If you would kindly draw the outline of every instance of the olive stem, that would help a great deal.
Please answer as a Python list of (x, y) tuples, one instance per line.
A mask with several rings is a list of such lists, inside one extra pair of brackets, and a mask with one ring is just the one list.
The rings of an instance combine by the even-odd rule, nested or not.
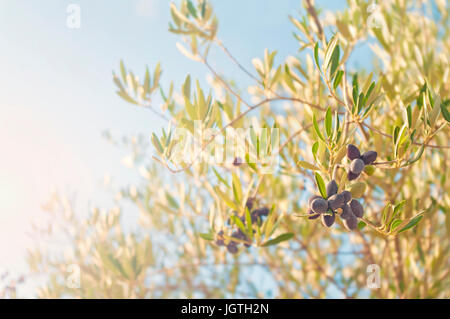
[(359, 218), (367, 225), (381, 234), (382, 234), (384, 233), (380, 231), (378, 226), (374, 225), (373, 223), (368, 221), (368, 220), (363, 217)]

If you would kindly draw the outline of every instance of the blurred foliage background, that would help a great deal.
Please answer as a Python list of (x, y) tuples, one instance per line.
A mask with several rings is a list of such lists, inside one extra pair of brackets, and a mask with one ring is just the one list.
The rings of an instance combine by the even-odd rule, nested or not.
[[(148, 137), (140, 136), (118, 140), (106, 133), (106, 140), (131, 152), (128, 162), (139, 170), (141, 182), (123, 187), (118, 194), (111, 194), (111, 206), (94, 208), (87, 218), (79, 219), (75, 198), (54, 191), (44, 206), (48, 214), (48, 226), (34, 228), (35, 248), (30, 249), (27, 260), (33, 276), (44, 275), (38, 296), (45, 298), (223, 298), (234, 297), (263, 298), (449, 298), (449, 265), (450, 203), (449, 158), (449, 14), (447, 1), (421, 1), (391, 0), (374, 4), (359, 0), (349, 0), (345, 11), (324, 15), (308, 0), (301, 2), (307, 14), (288, 17), (296, 28), (294, 36), (300, 49), (284, 61), (277, 61), (275, 48), (268, 49), (253, 60), (254, 70), (244, 68), (218, 36), (219, 23), (209, 1), (187, 1), (167, 5), (173, 18), (168, 30), (180, 36), (178, 48), (186, 57), (204, 65), (212, 74), (207, 88), (188, 75), (183, 83), (160, 84), (165, 62), (140, 71), (143, 77), (137, 77), (122, 61), (112, 74), (118, 96), (130, 104), (146, 108), (168, 122), (167, 128)], [(205, 128), (215, 128), (220, 136), (228, 128), (262, 127), (279, 128), (281, 147), (274, 149), (257, 137), (248, 143), (264, 147), (281, 160), (273, 174), (264, 174), (262, 165), (233, 165), (232, 161), (218, 164), (174, 161), (177, 143), (171, 133), (176, 126), (191, 130), (196, 120)], [(330, 228), (323, 227), (319, 220), (307, 220), (308, 196), (318, 194), (317, 175), (327, 182), (336, 178), (340, 190), (349, 189), (355, 198), (360, 198), (366, 212), (355, 231), (348, 232), (339, 220)], [(357, 181), (347, 182), (345, 150), (350, 142), (363, 150), (375, 150), (378, 154), (377, 162), (366, 169)], [(240, 88), (209, 61), (215, 60), (208, 52), (213, 46), (221, 49), (241, 70), (235, 77), (250, 77), (255, 84)], [(368, 44), (377, 57), (370, 68), (346, 69), (352, 53), (360, 44)], [(242, 228), (250, 239), (235, 255), (216, 243), (223, 238), (228, 244), (234, 230)], [(250, 197), (254, 208), (267, 208), (271, 211), (256, 228), (246, 228), (246, 203)], [(369, 289), (367, 266), (377, 264), (380, 270), (380, 288)], [(139, 224), (125, 224), (125, 203), (134, 205), (140, 210)], [(79, 269), (79, 285), (72, 286), (74, 272), (73, 264)], [(245, 223), (233, 217), (235, 210)], [(209, 141), (201, 140), (205, 148)]]

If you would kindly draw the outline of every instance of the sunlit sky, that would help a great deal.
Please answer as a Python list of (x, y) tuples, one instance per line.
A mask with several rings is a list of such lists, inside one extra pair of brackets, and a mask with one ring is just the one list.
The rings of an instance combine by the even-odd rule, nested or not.
[[(180, 38), (167, 32), (169, 19), (169, 1), (161, 0), (96, 1), (80, 0), (76, 1), (48, 0), (44, 1), (0, 0), (0, 263), (0, 267), (25, 272), (24, 249), (33, 242), (25, 233), (32, 219), (38, 219), (42, 212), (40, 206), (53, 186), (62, 192), (76, 192), (83, 211), (88, 209), (88, 200), (95, 201), (105, 196), (101, 187), (104, 174), (109, 173), (120, 183), (126, 184), (136, 176), (120, 163), (126, 152), (119, 150), (104, 141), (100, 133), (107, 128), (116, 136), (140, 133), (147, 135), (164, 124), (150, 112), (129, 105), (117, 97), (111, 78), (112, 69), (117, 70), (120, 58), (141, 77), (147, 63), (151, 69), (160, 60), (163, 68), (162, 84), (166, 86), (172, 79), (178, 88), (188, 73), (206, 83), (207, 70), (196, 62), (186, 59), (174, 46)], [(241, 62), (250, 68), (252, 58), (263, 54), (265, 48), (278, 50), (278, 62), (290, 55), (295, 55), (298, 47), (292, 35), (294, 28), (287, 18), (288, 14), (297, 15), (301, 9), (300, 1), (295, 0), (217, 0), (212, 2), (219, 20), (219, 37)], [(250, 82), (218, 51), (212, 51), (211, 62), (218, 70), (244, 86)], [(79, 4), (81, 9), (81, 29), (68, 29), (66, 8), (71, 3)], [(323, 10), (335, 10), (344, 7), (344, 1), (316, 1)], [(368, 54), (362, 54), (360, 64), (370, 60)]]

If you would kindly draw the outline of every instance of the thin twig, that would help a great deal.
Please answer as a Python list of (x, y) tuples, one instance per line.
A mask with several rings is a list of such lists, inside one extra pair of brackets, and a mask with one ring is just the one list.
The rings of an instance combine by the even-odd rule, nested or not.
[(242, 98), (239, 94), (235, 92), (225, 80), (214, 70), (208, 62), (206, 58), (203, 58), (202, 61), (205, 65), (210, 71), (222, 84), (225, 88), (241, 102), (247, 106), (249, 108), (251, 108), (251, 105)]
[(241, 70), (258, 83), (262, 85), (261, 81), (244, 67), (242, 65), (231, 53), (223, 44), (218, 38), (215, 38), (215, 41), (217, 44), (225, 53)]
[(321, 265), (314, 257), (308, 248), (303, 242), (303, 241), (297, 238), (295, 240), (301, 245), (302, 249), (306, 252), (308, 256), (315, 265), (317, 270), (323, 274), (329, 281), (335, 285), (337, 289), (338, 289), (343, 293), (345, 297), (348, 297), (348, 293), (346, 289), (346, 288), (341, 287), (333, 277), (327, 274), (325, 270)]
[(313, 19), (317, 27), (318, 31), (320, 37), (323, 37), (323, 29), (319, 19), (316, 11), (310, 0), (305, 0), (306, 5), (306, 9)]

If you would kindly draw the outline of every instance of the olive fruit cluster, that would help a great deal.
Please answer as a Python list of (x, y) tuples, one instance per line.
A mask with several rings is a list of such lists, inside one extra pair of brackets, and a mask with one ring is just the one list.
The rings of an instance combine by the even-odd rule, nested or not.
[(353, 230), (357, 228), (358, 222), (358, 218), (362, 218), (364, 213), (364, 210), (360, 202), (355, 199), (353, 199), (347, 204), (345, 204), (342, 208), (342, 212), (340, 216), (342, 218), (344, 226), (349, 230)]
[(350, 192), (346, 191), (338, 194), (338, 186), (335, 180), (333, 180), (328, 183), (326, 188), (327, 194), (327, 198), (318, 195), (314, 195), (308, 200), (309, 208), (308, 214), (312, 215), (308, 219), (315, 219), (321, 217), (322, 222), (325, 226), (329, 227), (334, 224), (335, 220), (335, 216), (336, 210), (351, 200), (351, 196)]
[(361, 155), (359, 150), (354, 144), (349, 144), (347, 147), (347, 156), (351, 161), (349, 169), (347, 176), (349, 181), (353, 180), (359, 177), (359, 176), (364, 169), (366, 165), (370, 165), (376, 160), (377, 156), (377, 152), (373, 151), (367, 151)]
[[(225, 240), (223, 236), (224, 234), (223, 229), (217, 233), (216, 245), (221, 246), (226, 246), (228, 251), (232, 254), (236, 254), (238, 252), (238, 248), (239, 242), (232, 240), (229, 241), (228, 244), (225, 244)], [(251, 218), (251, 223), (261, 225), (263, 217), (265, 217), (269, 214), (269, 210), (267, 207), (264, 207), (253, 210), (250, 214)], [(249, 242), (249, 239), (246, 234), (244, 234), (240, 228), (238, 228), (232, 232), (231, 237), (239, 240)], [(250, 211), (253, 205), (253, 200), (249, 200), (246, 204)], [(246, 220), (245, 215), (240, 217), (239, 218), (245, 227), (246, 225)], [(243, 243), (246, 248), (250, 247), (250, 243)], [(235, 216), (238, 212), (234, 212)]]
[(361, 218), (363, 215), (363, 207), (357, 200), (353, 199), (349, 191), (345, 190), (338, 194), (338, 186), (335, 180), (331, 180), (326, 186), (327, 198), (317, 195), (310, 196), (308, 203), (309, 207), (308, 211), (309, 219), (315, 219), (321, 216), (321, 220), (324, 226), (331, 227), (334, 223), (339, 209), (341, 211), (340, 216), (342, 219), (345, 227), (349, 230), (354, 230), (357, 226), (358, 222), (357, 218)]

